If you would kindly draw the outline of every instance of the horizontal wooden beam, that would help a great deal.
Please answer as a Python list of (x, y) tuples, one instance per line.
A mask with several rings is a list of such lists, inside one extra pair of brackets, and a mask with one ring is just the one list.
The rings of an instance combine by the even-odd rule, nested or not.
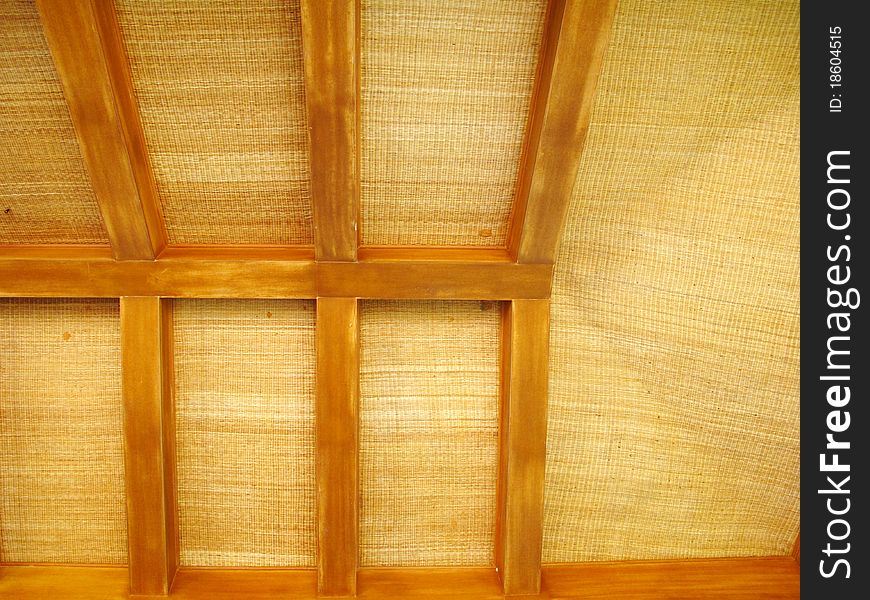
[(624, 561), (570, 565), (552, 565), (543, 568), (543, 585), (555, 600), (611, 600), (628, 597), (633, 600), (655, 600), (669, 598), (690, 598), (694, 600), (732, 600), (739, 599), (796, 600), (800, 598), (800, 572), (797, 563), (790, 557), (772, 557), (670, 561)]
[(316, 296), (316, 269), (314, 262), (261, 260), (205, 260), (170, 259), (150, 262), (140, 261), (82, 260), (22, 260), (0, 260), (0, 296), (67, 297), (119, 297), (123, 296), (312, 298)]
[(368, 261), (356, 263), (318, 263), (317, 291), (319, 296), (355, 296), (361, 298), (386, 299), (438, 299), (505, 300), (516, 298), (544, 298), (550, 295), (551, 268), (530, 269), (528, 265), (518, 265), (511, 263), (399, 261)]
[[(381, 261), (456, 262), (514, 262), (505, 248), (470, 247), (402, 246), (366, 246), (359, 248), (358, 257), (360, 261), (372, 262)], [(203, 245), (181, 246), (175, 245), (167, 248), (159, 258), (180, 258), (210, 260), (215, 259), (265, 259), (314, 261), (325, 262), (315, 256), (315, 248), (311, 246), (237, 245)], [(82, 248), (94, 248), (85, 246), (0, 246), (0, 259), (8, 251), (32, 249), (29, 257), (39, 258), (39, 249), (70, 248), (72, 254)]]
[(113, 256), (112, 249), (107, 246), (75, 245), (0, 245), (0, 261), (7, 259), (65, 260), (91, 260), (98, 259), (111, 260)]
[(316, 599), (316, 574), (315, 570), (247, 569), (188, 569), (180, 571), (173, 586), (171, 599), (178, 600), (312, 600)]
[(573, 190), (592, 110), (598, 80), (609, 39), (617, 0), (549, 0), (547, 22), (536, 79), (508, 238), (508, 246), (513, 256), (523, 263), (554, 262)]
[(37, 0), (44, 31), (64, 93), (85, 163), (115, 257), (122, 260), (154, 259), (167, 243), (156, 187), (147, 157), (146, 145), (113, 2), (88, 0)]
[[(454, 262), (486, 262), (506, 263), (514, 262), (505, 248), (478, 247), (391, 246), (365, 246), (359, 248), (359, 260), (368, 262), (381, 261)], [(266, 245), (201, 245), (174, 245), (165, 249), (160, 255), (159, 259), (238, 260), (254, 260), (315, 261), (315, 249), (310, 246), (290, 245), (286, 246)], [(113, 255), (109, 246), (78, 245), (0, 245), (0, 260), (17, 258), (74, 260), (79, 259), (111, 259)]]
[(506, 249), (494, 247), (458, 247), (406, 246), (364, 246), (359, 248), (359, 259), (368, 261), (381, 260), (449, 261), (490, 262), (514, 262)]
[[(665, 598), (691, 598), (695, 600), (732, 600), (737, 599), (798, 600), (800, 596), (800, 572), (792, 557), (761, 558), (598, 563), (544, 566), (541, 598), (553, 600), (610, 600), (621, 598), (636, 600), (661, 600)], [(292, 598), (296, 600), (316, 600), (316, 570), (242, 569), (181, 569), (176, 577), (171, 596), (172, 600), (272, 600), (276, 598)], [(494, 570), (485, 568), (410, 569), (364, 569), (359, 572), (358, 598), (365, 600), (448, 598), (459, 600), (503, 600), (499, 580)], [(17, 567), (0, 567), (0, 597), (33, 600), (48, 598), (100, 598), (106, 600), (123, 600), (127, 598), (127, 569), (98, 567)]]
[(317, 262), (309, 258), (298, 258), (303, 251), (285, 250), (266, 250), (261, 254), (243, 258), (232, 252), (204, 254), (166, 251), (157, 261), (116, 261), (105, 258), (43, 258), (0, 255), (0, 297), (110, 297), (133, 296), (257, 298), (303, 298), (332, 297), (400, 299), (444, 299), (495, 300), (548, 298), (550, 294), (552, 267), (547, 265), (519, 265), (506, 260), (493, 260), (489, 252), (483, 260), (475, 260), (473, 253), (446, 258), (441, 254), (418, 253), (415, 258), (383, 252), (356, 263)]
[(489, 600), (500, 600), (504, 598), (497, 574), (493, 568), (452, 568), (446, 567), (433, 569), (419, 568), (398, 568), (364, 569), (360, 571), (358, 585), (359, 597), (374, 600), (390, 599), (437, 598)]
[(105, 600), (124, 600), (128, 598), (129, 581), (127, 568), (121, 567), (18, 566), (0, 566), (0, 598), (14, 598), (18, 600), (40, 600), (48, 598), (73, 598), (77, 599), (98, 598)]

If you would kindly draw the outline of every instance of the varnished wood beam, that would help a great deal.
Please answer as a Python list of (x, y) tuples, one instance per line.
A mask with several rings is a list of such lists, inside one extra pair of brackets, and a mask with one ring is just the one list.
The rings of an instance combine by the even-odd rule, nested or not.
[(179, 258), (154, 261), (72, 260), (42, 260), (38, 259), (0, 260), (0, 296), (45, 297), (111, 297), (132, 296), (258, 298), (316, 298), (316, 264), (310, 261), (258, 260), (204, 260)]
[(543, 584), (553, 600), (613, 600), (617, 599), (652, 600), (671, 598), (683, 598), (695, 600), (798, 600), (800, 596), (800, 573), (798, 565), (789, 557), (751, 558), (661, 561), (628, 561), (546, 566), (543, 571)]
[(144, 136), (133, 91), (131, 78), (112, 1), (86, 0), (36, 0), (44, 31), (62, 86), (85, 163), (115, 257), (119, 260), (156, 258), (166, 245), (166, 235), (153, 176), (148, 161)]
[(409, 599), (416, 598), (437, 599), (451, 599), (500, 600), (504, 598), (498, 576), (493, 568), (458, 568), (443, 567), (439, 568), (382, 568), (362, 569), (359, 574), (359, 598), (383, 600), (396, 598)]
[(358, 475), (359, 337), (358, 303), (355, 298), (318, 298), (317, 304), (316, 350), (317, 354), (316, 389), (316, 467), (318, 522), (318, 593), (325, 597), (355, 597), (358, 556)]
[(315, 244), (317, 259), (329, 261), (355, 261), (357, 256), (359, 208), (359, 168), (358, 149), (359, 124), (358, 80), (359, 60), (358, 31), (358, 0), (301, 0), (306, 97), (310, 137), (311, 194), (313, 202)]
[(4, 256), (0, 250), (0, 296), (63, 297), (109, 297), (132, 296), (256, 298), (292, 298), (343, 297), (412, 299), (508, 300), (515, 298), (546, 298), (550, 296), (551, 266), (535, 264), (524, 265), (493, 258), (489, 252), (479, 260), (471, 250), (462, 254), (420, 253), (394, 255), (390, 252), (376, 253), (357, 263), (317, 262), (296, 250), (264, 250), (248, 254), (231, 251), (168, 251), (156, 261), (114, 261), (107, 258), (41, 257), (32, 253), (22, 257), (16, 253)]
[(106, 246), (74, 245), (0, 245), (0, 262), (7, 259), (61, 260), (111, 260), (113, 256), (111, 248)]
[(127, 507), (128, 560), (131, 595), (154, 595), (167, 594), (178, 567), (178, 530), (175, 494), (175, 437), (172, 389), (172, 328), (169, 302), (155, 297), (122, 297), (120, 301), (122, 376), (122, 393), (124, 408), (124, 439)]
[(313, 570), (305, 569), (287, 570), (279, 569), (182, 569), (177, 576), (172, 592), (171, 600), (316, 600), (316, 575)]
[(76, 567), (56, 566), (0, 566), (0, 597), (19, 600), (43, 600), (49, 598), (71, 600), (90, 600), (96, 598), (103, 600), (127, 600), (129, 586), (127, 569), (123, 567)]
[(496, 563), (506, 596), (537, 595), (540, 590), (541, 557), (543, 533), (543, 503), (547, 424), (548, 362), (549, 350), (549, 300), (515, 300), (504, 305), (502, 320), (502, 336), (499, 481), (497, 503), (496, 546)]
[(513, 260), (504, 248), (486, 247), (446, 247), (424, 246), (364, 246), (359, 249), (359, 261), (376, 261), (397, 260), (429, 262), (453, 261), (482, 262), (513, 262)]
[(530, 112), (516, 195), (508, 237), (508, 246), (512, 255), (521, 263), (554, 263), (567, 212), (591, 115), (596, 88), (615, 12), (616, 0), (550, 0), (547, 21)]
[(402, 260), (385, 259), (351, 263), (318, 264), (318, 296), (354, 296), (362, 298), (387, 299), (438, 299), (505, 300), (513, 298), (540, 298), (549, 297), (552, 271), (545, 265), (519, 265), (511, 263), (448, 261)]
[[(796, 563), (789, 557), (761, 558), (624, 562), (552, 565), (543, 567), (542, 599), (557, 600), (661, 600), (667, 598), (690, 598), (694, 600), (798, 600), (800, 596), (800, 574)], [(482, 568), (401, 568), (397, 569), (362, 569), (359, 574), (358, 598), (365, 600), (444, 598), (459, 600), (500, 600), (504, 597), (494, 570)], [(171, 597), (175, 600), (273, 600), (277, 598), (316, 600), (316, 573), (312, 570), (247, 569), (181, 569), (177, 575)], [(98, 567), (18, 567), (0, 567), (0, 597), (22, 600), (43, 600), (47, 598), (126, 600), (126, 569)]]

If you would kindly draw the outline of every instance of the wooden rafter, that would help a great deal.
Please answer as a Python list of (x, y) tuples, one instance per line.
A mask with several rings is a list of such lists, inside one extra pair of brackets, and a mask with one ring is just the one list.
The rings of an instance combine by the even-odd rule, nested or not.
[(316, 465), (318, 520), (318, 594), (329, 597), (355, 596), (358, 560), (358, 490), (359, 336), (358, 301), (354, 298), (319, 298), (317, 302), (316, 350), (317, 354), (316, 389)]
[(122, 393), (124, 408), (124, 437), (127, 513), (128, 559), (131, 595), (167, 595), (178, 566), (178, 526), (176, 514), (175, 475), (175, 419), (172, 398), (172, 355), (171, 316), (167, 301), (154, 297), (123, 297), (120, 302), (122, 374)]
[(153, 176), (149, 167), (144, 137), (132, 88), (132, 82), (112, 1), (96, 2), (92, 0), (38, 0), (37, 4), (48, 44), (59, 76), (85, 163), (115, 257), (120, 260), (156, 258), (166, 245), (166, 235)]
[(301, 4), (306, 98), (310, 136), (311, 189), (313, 205), (316, 258), (326, 261), (353, 261), (357, 258), (359, 205), (358, 120), (358, 71), (359, 65), (358, 32), (358, 0), (338, 0), (327, 2), (320, 0), (303, 0)]
[(591, 115), (597, 83), (615, 12), (616, 0), (551, 0), (526, 135), (526, 140), (508, 237), (508, 248), (514, 258), (523, 263), (554, 263)]
[(549, 338), (549, 300), (516, 300), (505, 304), (502, 316), (502, 336), (499, 479), (496, 520), (496, 563), (506, 595), (536, 595), (540, 592), (543, 531), (543, 504), (546, 445)]

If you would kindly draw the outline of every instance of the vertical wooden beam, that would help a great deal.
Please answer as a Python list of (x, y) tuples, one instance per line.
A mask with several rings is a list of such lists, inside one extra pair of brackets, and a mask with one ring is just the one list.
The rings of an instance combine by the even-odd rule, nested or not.
[(520, 168), (516, 197), (508, 237), (508, 247), (512, 256), (522, 263), (553, 263), (563, 228), (591, 115), (596, 88), (615, 12), (616, 0), (550, 0), (547, 21), (527, 128), (526, 141)]
[(356, 298), (319, 298), (317, 302), (316, 350), (317, 354), (316, 398), (316, 473), (318, 500), (318, 595), (328, 597), (353, 597), (356, 593), (358, 550), (358, 415), (359, 393), (359, 332), (358, 303)]
[(128, 529), (128, 558), (131, 595), (167, 595), (178, 566), (178, 529), (176, 512), (174, 411), (172, 389), (172, 327), (169, 301), (154, 297), (122, 297), (120, 301), (122, 365), (122, 393), (124, 406), (125, 462)]
[(543, 503), (547, 424), (548, 360), (549, 352), (549, 300), (515, 300), (504, 305), (502, 317), (502, 339), (499, 482), (497, 506), (496, 545), (496, 563), (506, 596), (536, 595), (540, 592), (543, 525)]
[(152, 172), (149, 166), (145, 141), (113, 2), (89, 0), (37, 0), (44, 31), (61, 83), (81, 150), (114, 254), (116, 259), (155, 259), (166, 245), (166, 235)]
[(800, 532), (799, 532), (795, 541), (792, 551), (791, 555), (799, 565), (800, 563)]
[(310, 135), (310, 161), (316, 257), (320, 261), (355, 261), (357, 257), (359, 209), (359, 162), (358, 158), (359, 112), (358, 104), (359, 90), (359, 0), (301, 0), (306, 97)]

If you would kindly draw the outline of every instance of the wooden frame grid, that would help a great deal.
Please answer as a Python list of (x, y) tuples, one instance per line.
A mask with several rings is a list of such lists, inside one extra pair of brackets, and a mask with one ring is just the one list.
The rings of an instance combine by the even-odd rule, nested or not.
[[(617, 0), (550, 0), (507, 245), (503, 248), (359, 248), (359, 0), (302, 0), (303, 53), (309, 126), (315, 243), (313, 247), (169, 247), (112, 0), (36, 0), (42, 21), (112, 248), (72, 246), (0, 246), (0, 296), (120, 298), (129, 548), (129, 568), (0, 567), (0, 593), (22, 598), (60, 597), (287, 598), (342, 597), (603, 598), (630, 592), (634, 598), (658, 597), (655, 589), (642, 590), (637, 584), (684, 578), (696, 598), (727, 597), (732, 592), (776, 598), (795, 598), (799, 537), (793, 558), (603, 565), (541, 566), (548, 365), (549, 307), (553, 267), (591, 111), (595, 90)], [(314, 570), (179, 570), (175, 481), (172, 330), (170, 297), (317, 299), (316, 454), (318, 567)], [(359, 569), (358, 508), (359, 308), (360, 299), (458, 299), (503, 301), (499, 463), (495, 569)], [(695, 590), (698, 578), (710, 580)]]

